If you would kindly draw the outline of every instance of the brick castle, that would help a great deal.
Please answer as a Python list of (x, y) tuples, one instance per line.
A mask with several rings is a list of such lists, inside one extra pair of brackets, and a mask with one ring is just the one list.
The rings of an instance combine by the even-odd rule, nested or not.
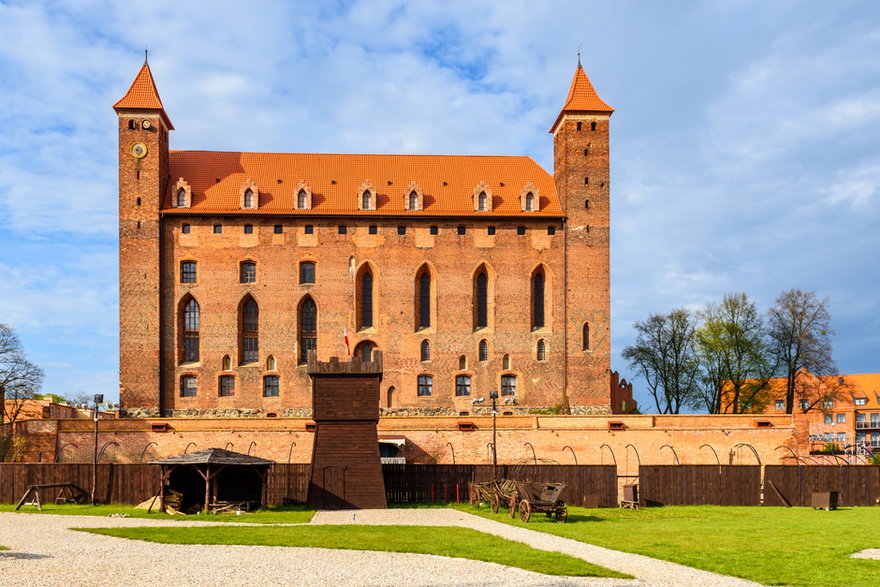
[(600, 99), (579, 63), (561, 112), (553, 123), (554, 175), (524, 156), (379, 155), (170, 151), (169, 134), (174, 128), (160, 99), (149, 65), (145, 62), (127, 93), (115, 104), (119, 133), (120, 307), (120, 404), (127, 416), (309, 416), (310, 382), (306, 367), (307, 352), (315, 348), (319, 361), (353, 352), (367, 359), (373, 350), (383, 350), (385, 369), (379, 400), (384, 413), (400, 415), (469, 415), (475, 410), (472, 400), (497, 390), (505, 415), (551, 410), (582, 414), (610, 414), (609, 193), (609, 121), (613, 110)]

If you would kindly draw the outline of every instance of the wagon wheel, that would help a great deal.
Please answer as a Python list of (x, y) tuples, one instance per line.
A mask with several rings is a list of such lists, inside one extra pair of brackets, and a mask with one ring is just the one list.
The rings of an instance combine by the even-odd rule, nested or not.
[(520, 518), (522, 522), (528, 522), (530, 518), (531, 510), (531, 506), (527, 500), (522, 500), (519, 505)]
[(567, 520), (568, 511), (567, 504), (561, 501), (557, 501), (554, 507), (556, 515), (557, 523), (563, 523)]
[(509, 500), (509, 514), (511, 519), (514, 519), (516, 517), (517, 507), (518, 507), (516, 495), (512, 495)]
[(497, 514), (498, 511), (500, 506), (500, 501), (498, 496), (497, 495), (493, 495), (489, 498), (492, 511)]

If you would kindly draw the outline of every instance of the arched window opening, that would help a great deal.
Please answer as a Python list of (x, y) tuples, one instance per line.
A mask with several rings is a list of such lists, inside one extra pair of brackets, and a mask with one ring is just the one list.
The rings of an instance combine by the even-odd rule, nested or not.
[(532, 326), (533, 330), (545, 327), (545, 276), (543, 270), (539, 269), (533, 276), (532, 281)]
[(475, 297), (475, 329), (484, 328), (488, 326), (488, 276), (484, 268), (478, 274), (476, 278)]
[(504, 354), (506, 355), (503, 355), (502, 363), (504, 371), (505, 370), (510, 370), (511, 368), (511, 360), (509, 354)]
[(418, 193), (414, 190), (409, 193), (408, 200), (408, 210), (417, 210), (419, 206), (418, 205)]
[(459, 370), (466, 370), (467, 368), (467, 359), (465, 355), (461, 355), (459, 358)]
[(390, 386), (387, 391), (387, 400), (386, 407), (390, 409), (394, 406), (395, 396), (395, 386)]
[(426, 266), (420, 270), (417, 279), (417, 285), (416, 300), (417, 304), (416, 313), (416, 330), (420, 330), (431, 326), (431, 315), (432, 311), (431, 304), (431, 274)]
[(315, 303), (310, 297), (306, 297), (304, 301), (301, 303), (299, 317), (299, 344), (300, 348), (299, 361), (302, 365), (308, 361), (308, 352), (312, 350), (317, 350), (317, 308)]
[(307, 195), (306, 191), (301, 189), (298, 193), (297, 198), (297, 209), (306, 209), (308, 205), (307, 204)]
[(418, 397), (425, 397), (432, 396), (433, 390), (433, 377), (430, 375), (419, 375), (417, 381), (417, 393)]
[(420, 361), (425, 362), (430, 361), (431, 357), (430, 344), (428, 340), (423, 340), (421, 344), (420, 353)]
[(576, 125), (577, 130), (580, 131), (582, 130), (582, 122), (577, 122)]
[(516, 391), (517, 379), (515, 375), (502, 375), (501, 380), (501, 388), (502, 386), (501, 395), (504, 396), (516, 396)]
[(231, 397), (235, 396), (235, 380), (234, 376), (230, 375), (222, 375), (219, 379), (219, 397)]
[(300, 284), (314, 284), (316, 279), (316, 263), (309, 261), (300, 262)]
[(590, 327), (588, 322), (583, 325), (583, 350), (585, 351), (590, 350)]
[(241, 349), (240, 353), (241, 364), (258, 363), (259, 352), (258, 351), (259, 344), (258, 340), (259, 320), (259, 310), (256, 301), (252, 298), (248, 298), (242, 306), (241, 313)]
[(485, 191), (480, 191), (478, 198), (478, 211), (487, 211), (487, 195)]
[(363, 341), (356, 346), (355, 350), (354, 355), (360, 358), (364, 362), (371, 362), (372, 360), (373, 352), (376, 348), (376, 346), (373, 342), (369, 341)]
[(471, 375), (456, 375), (456, 390), (455, 395), (458, 397), (471, 396)]
[(531, 192), (527, 192), (525, 199), (525, 210), (530, 212), (534, 210), (534, 194)]
[(591, 122), (591, 131), (596, 131), (597, 126), (596, 122)]
[(488, 360), (488, 344), (486, 340), (481, 340), (479, 344), (479, 361), (483, 362)]
[(244, 194), (244, 208), (254, 208), (254, 193), (252, 189), (247, 189)]
[(184, 188), (180, 188), (177, 192), (177, 198), (176, 207), (182, 208), (186, 206), (186, 191)]
[(180, 393), (180, 397), (196, 397), (197, 393), (197, 380), (196, 376), (190, 375), (181, 376)]
[(276, 397), (280, 395), (280, 378), (276, 375), (269, 375), (264, 377), (263, 382), (263, 393), (264, 397)]
[(369, 190), (365, 190), (362, 194), (362, 210), (372, 210), (372, 195)]
[(374, 284), (373, 274), (368, 266), (362, 272), (359, 279), (359, 315), (358, 328), (361, 329), (373, 327), (373, 306), (374, 294), (373, 290)]
[(543, 339), (542, 339), (537, 342), (536, 359), (539, 361), (546, 361), (546, 347), (545, 343)]
[(200, 357), (199, 349), (200, 311), (199, 305), (194, 298), (190, 298), (184, 307), (183, 326), (183, 346), (182, 359), (184, 363), (198, 362)]
[(269, 371), (275, 371), (277, 366), (276, 361), (273, 355), (269, 355), (267, 358), (266, 363), (266, 370)]
[(228, 355), (224, 355), (223, 359), (222, 360), (222, 370), (225, 371), (230, 371), (232, 367), (231, 357)]

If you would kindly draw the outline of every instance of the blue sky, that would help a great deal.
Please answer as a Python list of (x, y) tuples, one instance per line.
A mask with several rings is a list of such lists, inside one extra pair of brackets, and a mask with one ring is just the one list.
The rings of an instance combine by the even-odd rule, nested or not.
[(66, 395), (83, 391), (117, 396), (118, 366), (116, 121), (110, 105), (123, 95), (141, 64), (145, 46), (164, 104), (174, 124), (171, 148), (303, 152), (428, 153), (529, 155), (552, 172), (552, 140), (546, 132), (564, 101), (581, 43), (584, 67), (603, 99), (617, 109), (612, 119), (612, 368), (630, 374), (618, 354), (634, 337), (632, 322), (680, 306), (696, 308), (729, 292), (745, 291), (765, 310), (781, 291), (795, 286), (830, 298), (836, 356), (842, 373), (877, 372), (880, 353), (880, 44), (880, 2), (735, 1), (407, 2), (389, 0), (362, 2), (12, 2), (0, 1), (0, 321), (16, 328), (31, 359), (46, 370), (45, 391)]

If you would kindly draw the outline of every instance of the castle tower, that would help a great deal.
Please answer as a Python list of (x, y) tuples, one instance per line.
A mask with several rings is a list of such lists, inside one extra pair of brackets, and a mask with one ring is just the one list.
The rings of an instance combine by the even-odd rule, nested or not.
[(563, 265), (566, 298), (565, 309), (566, 346), (565, 387), (572, 413), (583, 412), (577, 406), (592, 406), (590, 413), (609, 411), (602, 406), (608, 404), (610, 373), (610, 279), (609, 218), (610, 196), (609, 165), (609, 122), (613, 109), (599, 97), (579, 62), (565, 103), (550, 131), (554, 137), (554, 178), (566, 218), (565, 237), (565, 259)]
[(118, 115), (119, 157), (120, 352), (120, 390), (121, 408), (131, 414), (157, 415), (163, 407), (160, 397), (160, 324), (160, 206), (168, 178), (168, 132), (174, 128), (162, 105), (149, 66), (146, 60), (126, 94), (112, 106)]

